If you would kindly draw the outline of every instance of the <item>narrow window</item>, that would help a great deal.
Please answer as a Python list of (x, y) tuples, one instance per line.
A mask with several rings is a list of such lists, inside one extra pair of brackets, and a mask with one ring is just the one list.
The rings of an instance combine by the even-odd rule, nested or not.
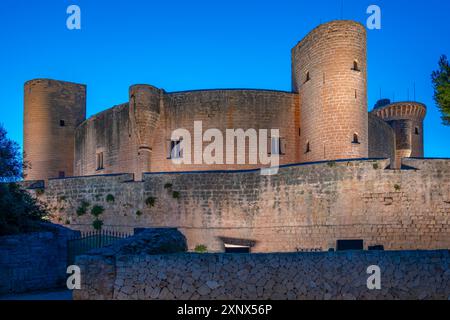
[(60, 120), (60, 127), (65, 127), (65, 121), (64, 120)]
[(170, 152), (169, 159), (178, 159), (182, 158), (181, 149), (181, 140), (177, 140), (179, 141), (171, 141), (170, 144)]
[(419, 135), (419, 128), (417, 127), (415, 127), (415, 134), (418, 135)]
[(306, 74), (305, 83), (309, 81), (310, 81), (311, 77), (310, 79), (310, 74), (309, 70)]
[(358, 62), (359, 61), (355, 60), (354, 59), (353, 66), (352, 70), (355, 71), (360, 71)]
[(307, 142), (306, 146), (306, 150), (305, 153), (307, 153), (311, 152), (310, 143), (311, 142)]
[(352, 143), (355, 144), (360, 144), (359, 139), (358, 133), (357, 135), (356, 132), (353, 136), (353, 140)]
[(102, 152), (98, 152), (96, 156), (97, 168), (98, 171), (104, 169), (104, 153)]

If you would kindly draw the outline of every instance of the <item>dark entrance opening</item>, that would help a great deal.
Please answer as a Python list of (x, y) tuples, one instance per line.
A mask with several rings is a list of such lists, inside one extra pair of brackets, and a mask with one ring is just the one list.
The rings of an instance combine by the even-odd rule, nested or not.
[(250, 253), (250, 247), (230, 247), (226, 246), (225, 249), (225, 253)]
[(357, 250), (364, 250), (364, 241), (362, 240), (338, 240), (337, 243), (337, 251)]

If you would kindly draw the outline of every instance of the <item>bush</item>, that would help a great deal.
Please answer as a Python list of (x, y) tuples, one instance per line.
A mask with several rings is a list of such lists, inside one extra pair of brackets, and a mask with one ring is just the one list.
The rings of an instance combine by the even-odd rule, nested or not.
[(89, 209), (90, 204), (88, 202), (84, 201), (83, 201), (80, 206), (79, 208), (78, 206), (77, 212), (76, 212), (78, 216), (82, 216), (86, 214), (87, 212), (88, 207)]
[(180, 197), (180, 193), (178, 191), (174, 191), (172, 194), (173, 198), (175, 199), (179, 199)]
[(98, 231), (102, 229), (103, 225), (103, 221), (102, 221), (98, 219), (96, 219), (93, 223), (92, 225), (95, 231), (96, 230)]
[(331, 161), (326, 164), (331, 168), (336, 167), (336, 162), (335, 161)]
[(170, 183), (166, 183), (164, 186), (165, 189), (169, 189), (172, 188), (173, 185)]
[(115, 198), (112, 194), (108, 194), (106, 198), (106, 201), (109, 202), (115, 202)]
[(138, 217), (143, 215), (142, 211), (138, 210), (137, 212), (136, 210), (136, 214)]
[(154, 206), (156, 202), (156, 198), (152, 197), (148, 197), (145, 202), (147, 206), (151, 207), (155, 207)]
[(32, 196), (18, 184), (12, 183), (10, 184), (0, 184), (0, 236), (32, 232), (40, 230), (40, 222), (42, 222), (49, 218), (49, 214), (45, 205), (41, 202)]
[(207, 247), (204, 245), (197, 245), (194, 250), (195, 250), (196, 253), (207, 253)]
[(374, 169), (377, 170), (379, 169), (379, 164), (378, 163), (374, 163), (373, 166)]
[(91, 210), (91, 214), (97, 218), (102, 214), (103, 214), (104, 210), (105, 209), (101, 206), (98, 205), (94, 206)]
[(400, 191), (401, 190), (401, 186), (397, 184), (396, 185), (395, 183), (394, 188), (396, 191)]

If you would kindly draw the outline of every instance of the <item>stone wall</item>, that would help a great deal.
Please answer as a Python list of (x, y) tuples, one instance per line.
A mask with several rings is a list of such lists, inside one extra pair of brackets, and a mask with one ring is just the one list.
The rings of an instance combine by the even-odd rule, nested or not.
[[(205, 300), (212, 299), (235, 300), (320, 300), (361, 299), (365, 300), (396, 299), (437, 299), (446, 300), (450, 298), (450, 256), (448, 251), (373, 252), (354, 252), (281, 254), (184, 254), (162, 255), (121, 255), (105, 258), (100, 255), (80, 257), (77, 261), (82, 271), (82, 290), (74, 292), (75, 299), (164, 300)], [(373, 265), (379, 266), (381, 271), (381, 290), (368, 290), (367, 285), (367, 268)]]
[[(199, 245), (205, 245), (210, 252), (223, 252), (225, 244), (251, 244), (251, 252), (266, 252), (325, 251), (336, 246), (336, 240), (357, 239), (364, 240), (364, 246), (383, 245), (387, 250), (450, 249), (450, 160), (428, 159), (405, 159), (404, 164), (409, 170), (385, 170), (389, 165), (389, 160), (362, 160), (318, 163), (282, 167), (276, 176), (261, 176), (259, 170), (230, 172), (223, 171), (158, 174), (145, 174), (143, 182), (134, 182), (132, 174), (51, 180), (44, 194), (37, 195), (48, 204), (55, 216), (55, 222), (63, 223), (67, 221), (71, 227), (80, 230), (92, 230), (93, 217), (89, 212), (94, 205), (104, 206), (105, 211), (100, 218), (104, 223), (104, 228), (130, 232), (137, 227), (178, 227), (187, 238), (190, 251)], [(84, 201), (89, 204), (86, 214), (79, 216), (76, 211)], [(113, 195), (113, 201), (107, 201), (108, 195)]]
[(391, 164), (395, 163), (396, 139), (395, 133), (393, 129), (384, 121), (375, 115), (369, 112), (369, 124), (368, 128), (369, 132), (369, 158), (386, 158), (391, 160)]
[(46, 232), (42, 232), (10, 236), (0, 237), (0, 295), (5, 294), (11, 294), (59, 288), (63, 287), (66, 281), (67, 255), (67, 240), (74, 237), (78, 233), (59, 226), (53, 226)]
[[(130, 103), (124, 104), (111, 108), (88, 119), (77, 129), (75, 137), (75, 176), (110, 174), (125, 172), (133, 172), (139, 181), (142, 172), (164, 172), (243, 169), (259, 168), (263, 166), (258, 159), (256, 163), (250, 163), (249, 153), (258, 155), (258, 150), (250, 149), (246, 141), (245, 164), (238, 164), (236, 150), (234, 164), (226, 164), (225, 151), (222, 161), (216, 164), (194, 163), (194, 121), (202, 121), (202, 134), (209, 129), (220, 129), (225, 140), (226, 129), (255, 129), (257, 133), (263, 129), (279, 129), (283, 152), (280, 158), (280, 164), (296, 163), (300, 162), (299, 138), (300, 120), (298, 95), (293, 93), (267, 90), (204, 90), (162, 94), (161, 105), (153, 116), (147, 114), (152, 104), (145, 100), (149, 104), (144, 108), (135, 107), (140, 111), (130, 112)], [(191, 135), (192, 164), (174, 164), (169, 156), (170, 152), (172, 133), (178, 129), (187, 129)], [(99, 170), (96, 159), (97, 153), (103, 153), (104, 167)], [(145, 86), (133, 86), (134, 100), (135, 91)], [(270, 141), (267, 145), (267, 154), (271, 153)], [(202, 148), (207, 146), (212, 142), (204, 142)], [(155, 103), (159, 101), (159, 97), (153, 97)], [(224, 139), (223, 146), (227, 146)]]

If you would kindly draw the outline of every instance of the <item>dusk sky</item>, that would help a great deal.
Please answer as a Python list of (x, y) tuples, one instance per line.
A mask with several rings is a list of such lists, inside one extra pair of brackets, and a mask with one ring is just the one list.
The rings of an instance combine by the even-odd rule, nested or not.
[[(416, 89), (416, 100), (425, 103), (429, 109), (425, 124), (425, 157), (450, 157), (450, 127), (444, 127), (433, 99), (431, 72), (436, 69), (440, 54), (450, 55), (449, 24), (450, 0), (411, 1), (403, 0), (368, 1), (362, 0), (344, 0), (341, 11), (341, 0), (289, 1), (285, 0), (269, 1), (256, 0), (206, 1), (98, 0), (0, 0), (0, 123), (4, 124), (11, 138), (22, 144), (23, 84), (32, 78), (49, 78), (86, 84), (88, 88), (88, 116), (128, 100), (128, 86), (142, 82), (162, 88), (169, 92), (197, 89), (230, 88), (245, 88), (291, 90), (291, 48), (315, 27), (321, 23), (341, 18), (355, 20), (365, 24), (368, 17), (367, 6), (377, 4), (382, 10), (382, 30), (368, 30), (368, 102), (370, 111), (380, 96), (401, 101), (414, 99), (414, 82)], [(81, 30), (68, 30), (66, 26), (66, 9), (71, 3), (81, 7)]]

